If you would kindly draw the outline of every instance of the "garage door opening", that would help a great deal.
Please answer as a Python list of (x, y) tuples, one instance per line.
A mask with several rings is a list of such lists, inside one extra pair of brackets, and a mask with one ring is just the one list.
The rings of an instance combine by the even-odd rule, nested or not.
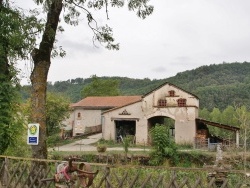
[(132, 142), (134, 142), (135, 138), (136, 128), (136, 121), (132, 120), (115, 120), (116, 132), (116, 141), (119, 142), (124, 141), (122, 140), (126, 137), (130, 137)]

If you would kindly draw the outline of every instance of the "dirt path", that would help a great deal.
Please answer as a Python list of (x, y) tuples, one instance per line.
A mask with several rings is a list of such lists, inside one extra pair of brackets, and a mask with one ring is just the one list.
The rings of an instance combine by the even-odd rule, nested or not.
[[(52, 149), (55, 151), (96, 151), (96, 146), (91, 145), (95, 143), (100, 139), (102, 138), (102, 134), (100, 133), (98, 134), (92, 135), (87, 137), (87, 138), (80, 140), (74, 142), (66, 145), (55, 147)], [(125, 149), (122, 147), (114, 147), (110, 148), (107, 148), (107, 151), (122, 151)], [(129, 148), (130, 151), (144, 151), (144, 149), (142, 148)], [(52, 150), (51, 148), (50, 150)]]

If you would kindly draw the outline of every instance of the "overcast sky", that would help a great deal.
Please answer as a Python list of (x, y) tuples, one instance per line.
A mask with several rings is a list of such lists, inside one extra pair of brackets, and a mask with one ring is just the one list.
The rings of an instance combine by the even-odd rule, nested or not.
[[(225, 62), (236, 62), (250, 61), (250, 0), (245, 0), (151, 0), (151, 4), (154, 5), (154, 11), (152, 15), (144, 20), (139, 19), (134, 12), (129, 12), (126, 7), (119, 9), (109, 9), (109, 20), (105, 20), (105, 13), (102, 9), (102, 16), (96, 19), (101, 23), (107, 23), (113, 28), (115, 40), (120, 44), (120, 51), (110, 51), (99, 45), (99, 48), (94, 47), (92, 40), (92, 34), (90, 29), (86, 25), (86, 20), (82, 20), (79, 26), (75, 27), (71, 26), (64, 26), (65, 32), (57, 36), (58, 46), (62, 46), (67, 53), (66, 57), (52, 59), (48, 80), (52, 82), (78, 78), (88, 78), (92, 75), (103, 76), (115, 76), (135, 78), (143, 78), (158, 79), (167, 78), (175, 75), (180, 72), (197, 68), (203, 65), (218, 64)], [(30, 62), (26, 61), (19, 67), (23, 69), (23, 83), (29, 82), (30, 66)], [(32, 7), (33, 5), (30, 0), (22, 1), (24, 7)]]

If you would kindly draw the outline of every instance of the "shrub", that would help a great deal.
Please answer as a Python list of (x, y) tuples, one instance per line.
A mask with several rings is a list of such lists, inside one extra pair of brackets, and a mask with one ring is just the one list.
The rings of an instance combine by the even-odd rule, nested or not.
[(107, 145), (103, 143), (98, 143), (96, 147), (98, 152), (105, 152), (107, 148)]
[(57, 144), (62, 142), (62, 139), (59, 134), (55, 134), (50, 136), (49, 136), (47, 140), (48, 147), (53, 147), (57, 145), (59, 145)]
[(177, 151), (177, 148), (174, 142), (170, 137), (169, 132), (166, 126), (160, 124), (156, 124), (150, 131), (152, 138), (153, 150), (150, 155), (151, 155), (151, 159), (149, 162), (150, 165), (158, 165), (163, 164), (164, 161), (166, 157), (171, 159), (172, 162), (175, 163), (177, 159), (178, 159), (176, 155)]

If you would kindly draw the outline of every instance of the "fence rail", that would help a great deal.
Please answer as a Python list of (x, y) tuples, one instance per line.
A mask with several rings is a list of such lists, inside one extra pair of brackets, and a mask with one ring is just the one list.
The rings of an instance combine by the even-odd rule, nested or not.
[(235, 140), (229, 139), (224, 139), (222, 142), (218, 143), (210, 142), (212, 141), (208, 138), (203, 138), (195, 137), (194, 140), (194, 148), (199, 149), (209, 150), (213, 151), (216, 150), (216, 146), (219, 144), (224, 148), (236, 148)]
[[(94, 171), (98, 170), (99, 171), (90, 187), (93, 188), (168, 188), (196, 188), (206, 187), (210, 188), (219, 187), (226, 187), (239, 188), (246, 185), (249, 187), (249, 181), (245, 176), (243, 171), (238, 171), (215, 169), (211, 167), (207, 168), (167, 168), (163, 166), (159, 167), (151, 167), (126, 165), (114, 166), (109, 165), (92, 163), (91, 165)], [(41, 181), (49, 178), (53, 179), (55, 173), (56, 165), (63, 161), (47, 160), (24, 159), (15, 157), (0, 156), (1, 161), (0, 164), (0, 188), (7, 188), (48, 188), (55, 187), (54, 181)], [(74, 188), (78, 186), (70, 186)]]

